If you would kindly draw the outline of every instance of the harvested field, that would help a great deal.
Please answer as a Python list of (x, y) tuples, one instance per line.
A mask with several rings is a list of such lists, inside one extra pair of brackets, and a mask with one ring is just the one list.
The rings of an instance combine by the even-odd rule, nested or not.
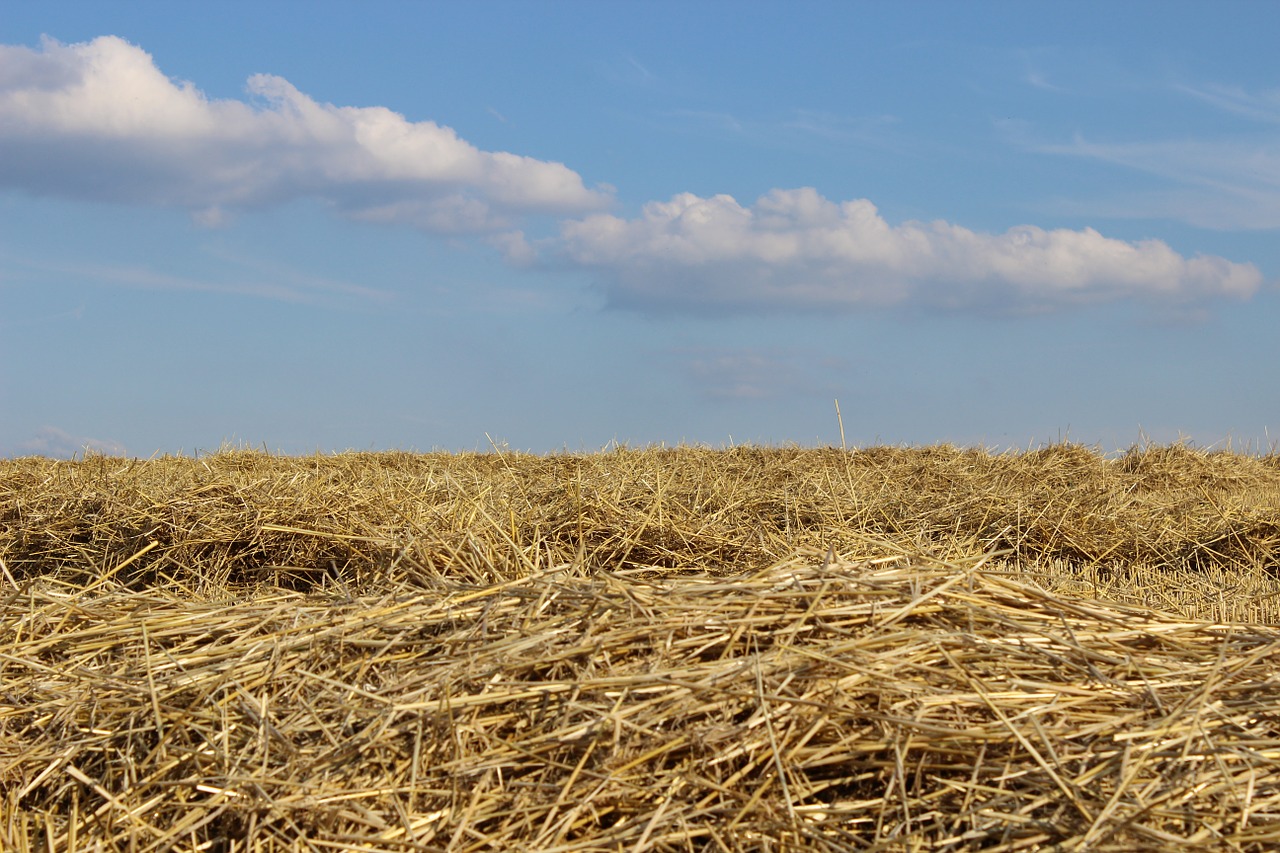
[(592, 455), (367, 454), (290, 458), (234, 450), (194, 459), (0, 460), (0, 850), (992, 850), (1275, 849), (1280, 827), (1280, 460), (1175, 446), (1139, 448), (1115, 459), (1063, 444), (1017, 455), (958, 449), (625, 449)]

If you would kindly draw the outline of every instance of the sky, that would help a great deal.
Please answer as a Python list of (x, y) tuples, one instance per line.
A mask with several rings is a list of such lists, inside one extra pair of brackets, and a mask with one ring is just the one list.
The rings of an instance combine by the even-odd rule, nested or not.
[(1274, 61), (1280, 3), (622, 2), (92, 2), (7, 3), (0, 21), (0, 455), (192, 454), (241, 445), (292, 454), (362, 450), (587, 452), (614, 445), (968, 445), (1004, 451), (1069, 440), (1110, 452), (1149, 441), (1268, 451), (1280, 440), (1280, 63)]

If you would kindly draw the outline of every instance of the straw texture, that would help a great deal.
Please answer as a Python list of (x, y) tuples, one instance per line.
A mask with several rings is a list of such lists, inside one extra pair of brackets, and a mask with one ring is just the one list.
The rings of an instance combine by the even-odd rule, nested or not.
[[(1005, 457), (935, 447), (918, 451), (635, 451), (575, 457), (358, 455), (297, 460), (229, 452), (201, 460), (6, 462), (0, 607), (0, 850), (993, 850), (1274, 849), (1280, 840), (1280, 628), (1206, 616), (1264, 612), (1275, 524), (1273, 460), (1170, 449), (1158, 458), (1107, 460), (1073, 448)], [(1196, 572), (1230, 580), (1238, 589), (1165, 594), (1189, 616), (1135, 605)], [(979, 531), (1010, 528), (1000, 492), (1018, 515), (1042, 495), (1034, 518), (990, 541)], [(1044, 509), (1059, 494), (1056, 528)]]

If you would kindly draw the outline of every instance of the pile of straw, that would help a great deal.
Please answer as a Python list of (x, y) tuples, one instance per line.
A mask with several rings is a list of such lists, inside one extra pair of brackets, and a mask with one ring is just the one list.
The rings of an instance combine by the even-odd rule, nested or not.
[[(652, 451), (573, 456), (355, 454), (301, 460), (231, 452), (199, 459), (0, 462), (0, 760), (0, 850), (416, 851), (423, 850), (991, 850), (1276, 849), (1280, 835), (1280, 627), (1210, 618), (1273, 614), (1280, 472), (1275, 460), (1157, 447), (1111, 461), (1072, 446), (1007, 457), (952, 449)], [(1156, 597), (1179, 615), (1136, 606)]]
[(1064, 600), (980, 567), (894, 558), (827, 561), (813, 554), (742, 577), (634, 577), (554, 571), (481, 588), (440, 578), (434, 589), (335, 602), (285, 592), (225, 602), (183, 602), (158, 593), (121, 592), (80, 598), (33, 587), (3, 600), (3, 849), (216, 850), (1008, 850), (1029, 849), (1130, 850), (1202, 844), (1221, 849), (1267, 850), (1280, 843), (1280, 630), (1197, 624), (1113, 605)]
[(358, 453), (295, 458), (243, 451), (139, 461), (100, 456), (72, 463), (33, 458), (0, 461), (0, 554), (12, 581), (51, 577), (77, 588), (114, 581), (136, 590), (163, 585), (197, 595), (257, 582), (302, 591), (337, 585), (355, 592), (418, 582), (416, 575), (437, 570), (478, 582), (497, 582), (570, 561), (594, 570), (644, 569), (740, 573), (773, 565), (802, 549), (856, 551), (868, 537), (947, 559), (967, 559), (998, 551), (1009, 564), (1085, 580), (1099, 596), (1129, 600), (1217, 621), (1280, 621), (1280, 456), (1251, 456), (1174, 446), (1137, 448), (1114, 460), (1077, 445), (1057, 445), (1024, 454), (999, 454), (944, 446), (913, 449), (692, 448), (632, 450), (576, 455)]

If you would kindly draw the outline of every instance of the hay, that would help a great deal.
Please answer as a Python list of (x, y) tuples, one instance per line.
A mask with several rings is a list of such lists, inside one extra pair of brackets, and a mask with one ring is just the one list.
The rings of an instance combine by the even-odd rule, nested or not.
[[(237, 452), (193, 459), (0, 462), (0, 556), (0, 849), (7, 850), (967, 850), (1274, 849), (1280, 842), (1280, 627), (1205, 619), (1207, 613), (1271, 615), (1278, 469), (1273, 460), (1158, 448), (1111, 460), (1068, 446), (1008, 457), (952, 449), (641, 451), (562, 457), (361, 455), (289, 459)], [(1129, 605), (1161, 595), (1196, 618)], [(1205, 578), (1237, 584), (1236, 591), (1195, 588)]]
[(93, 840), (109, 849), (329, 850), (906, 849), (1131, 849), (1186, 843), (1259, 850), (1280, 844), (1279, 630), (1197, 624), (1119, 606), (1064, 600), (979, 567), (906, 560), (821, 561), (815, 554), (741, 578), (580, 576), (556, 571), (484, 588), (441, 580), (436, 590), (334, 602), (283, 593), (219, 605), (126, 591), (82, 598), (30, 588), (3, 601), (4, 741), (5, 849), (64, 849)]
[(419, 575), (441, 572), (479, 582), (498, 582), (553, 565), (577, 563), (585, 570), (687, 570), (736, 573), (765, 568), (805, 548), (857, 551), (868, 538), (946, 559), (967, 559), (996, 551), (1017, 568), (1070, 579), (1086, 578), (1100, 597), (1121, 598), (1209, 620), (1280, 621), (1280, 456), (1255, 457), (1175, 446), (1139, 448), (1112, 460), (1078, 445), (1058, 445), (1020, 455), (945, 447), (861, 450), (768, 448), (628, 450), (582, 455), (360, 453), (294, 458), (242, 451), (142, 461), (95, 457), (73, 463), (34, 458), (0, 461), (0, 556), (14, 582), (43, 577), (78, 588), (110, 580), (138, 590), (160, 585), (201, 595), (257, 583), (305, 591), (332, 586), (358, 591), (420, 582)]

